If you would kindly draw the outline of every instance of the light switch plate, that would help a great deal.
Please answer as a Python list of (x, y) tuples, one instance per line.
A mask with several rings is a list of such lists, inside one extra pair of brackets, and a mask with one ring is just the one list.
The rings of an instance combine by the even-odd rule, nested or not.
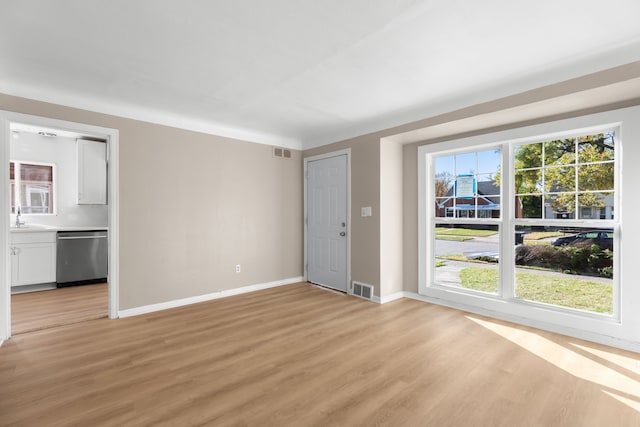
[(370, 217), (372, 214), (372, 208), (370, 207), (362, 207), (361, 210), (361, 216), (364, 217)]

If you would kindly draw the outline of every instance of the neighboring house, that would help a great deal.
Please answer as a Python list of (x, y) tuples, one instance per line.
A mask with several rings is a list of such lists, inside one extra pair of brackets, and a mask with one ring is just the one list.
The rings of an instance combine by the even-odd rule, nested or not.
[(476, 197), (460, 198), (455, 198), (453, 185), (445, 198), (436, 203), (436, 216), (441, 217), (470, 218), (500, 218), (500, 187), (495, 185), (495, 181), (482, 181), (477, 183), (476, 193)]
[[(613, 219), (614, 215), (614, 201), (612, 195), (607, 195), (603, 201), (605, 205), (601, 207), (583, 206), (579, 206), (579, 219)], [(565, 212), (554, 210), (550, 203), (545, 203), (545, 218), (564, 219), (575, 219), (575, 211)]]

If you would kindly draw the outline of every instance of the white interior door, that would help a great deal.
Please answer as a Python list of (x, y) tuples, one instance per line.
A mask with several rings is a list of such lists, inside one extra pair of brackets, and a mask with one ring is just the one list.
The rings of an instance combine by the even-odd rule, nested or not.
[(347, 290), (347, 184), (347, 154), (311, 161), (307, 162), (307, 261), (308, 265), (307, 276), (308, 281), (343, 291)]

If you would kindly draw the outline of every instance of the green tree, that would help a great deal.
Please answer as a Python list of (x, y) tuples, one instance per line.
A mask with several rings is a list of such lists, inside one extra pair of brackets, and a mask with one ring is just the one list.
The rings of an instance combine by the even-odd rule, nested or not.
[(554, 212), (574, 213), (576, 206), (576, 194), (580, 206), (603, 208), (606, 193), (585, 193), (585, 191), (613, 191), (614, 181), (614, 134), (611, 132), (523, 145), (516, 148), (515, 161), (516, 172), (515, 177), (516, 195), (532, 194), (541, 196), (519, 196), (522, 202), (524, 216), (534, 216), (541, 208), (542, 196), (548, 199)]

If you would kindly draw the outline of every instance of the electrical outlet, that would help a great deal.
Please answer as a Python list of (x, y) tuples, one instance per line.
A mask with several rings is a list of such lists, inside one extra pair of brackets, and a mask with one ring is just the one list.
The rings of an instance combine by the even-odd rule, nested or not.
[(238, 263), (235, 267), (235, 269), (236, 273), (240, 273), (241, 271), (241, 265), (239, 264)]

